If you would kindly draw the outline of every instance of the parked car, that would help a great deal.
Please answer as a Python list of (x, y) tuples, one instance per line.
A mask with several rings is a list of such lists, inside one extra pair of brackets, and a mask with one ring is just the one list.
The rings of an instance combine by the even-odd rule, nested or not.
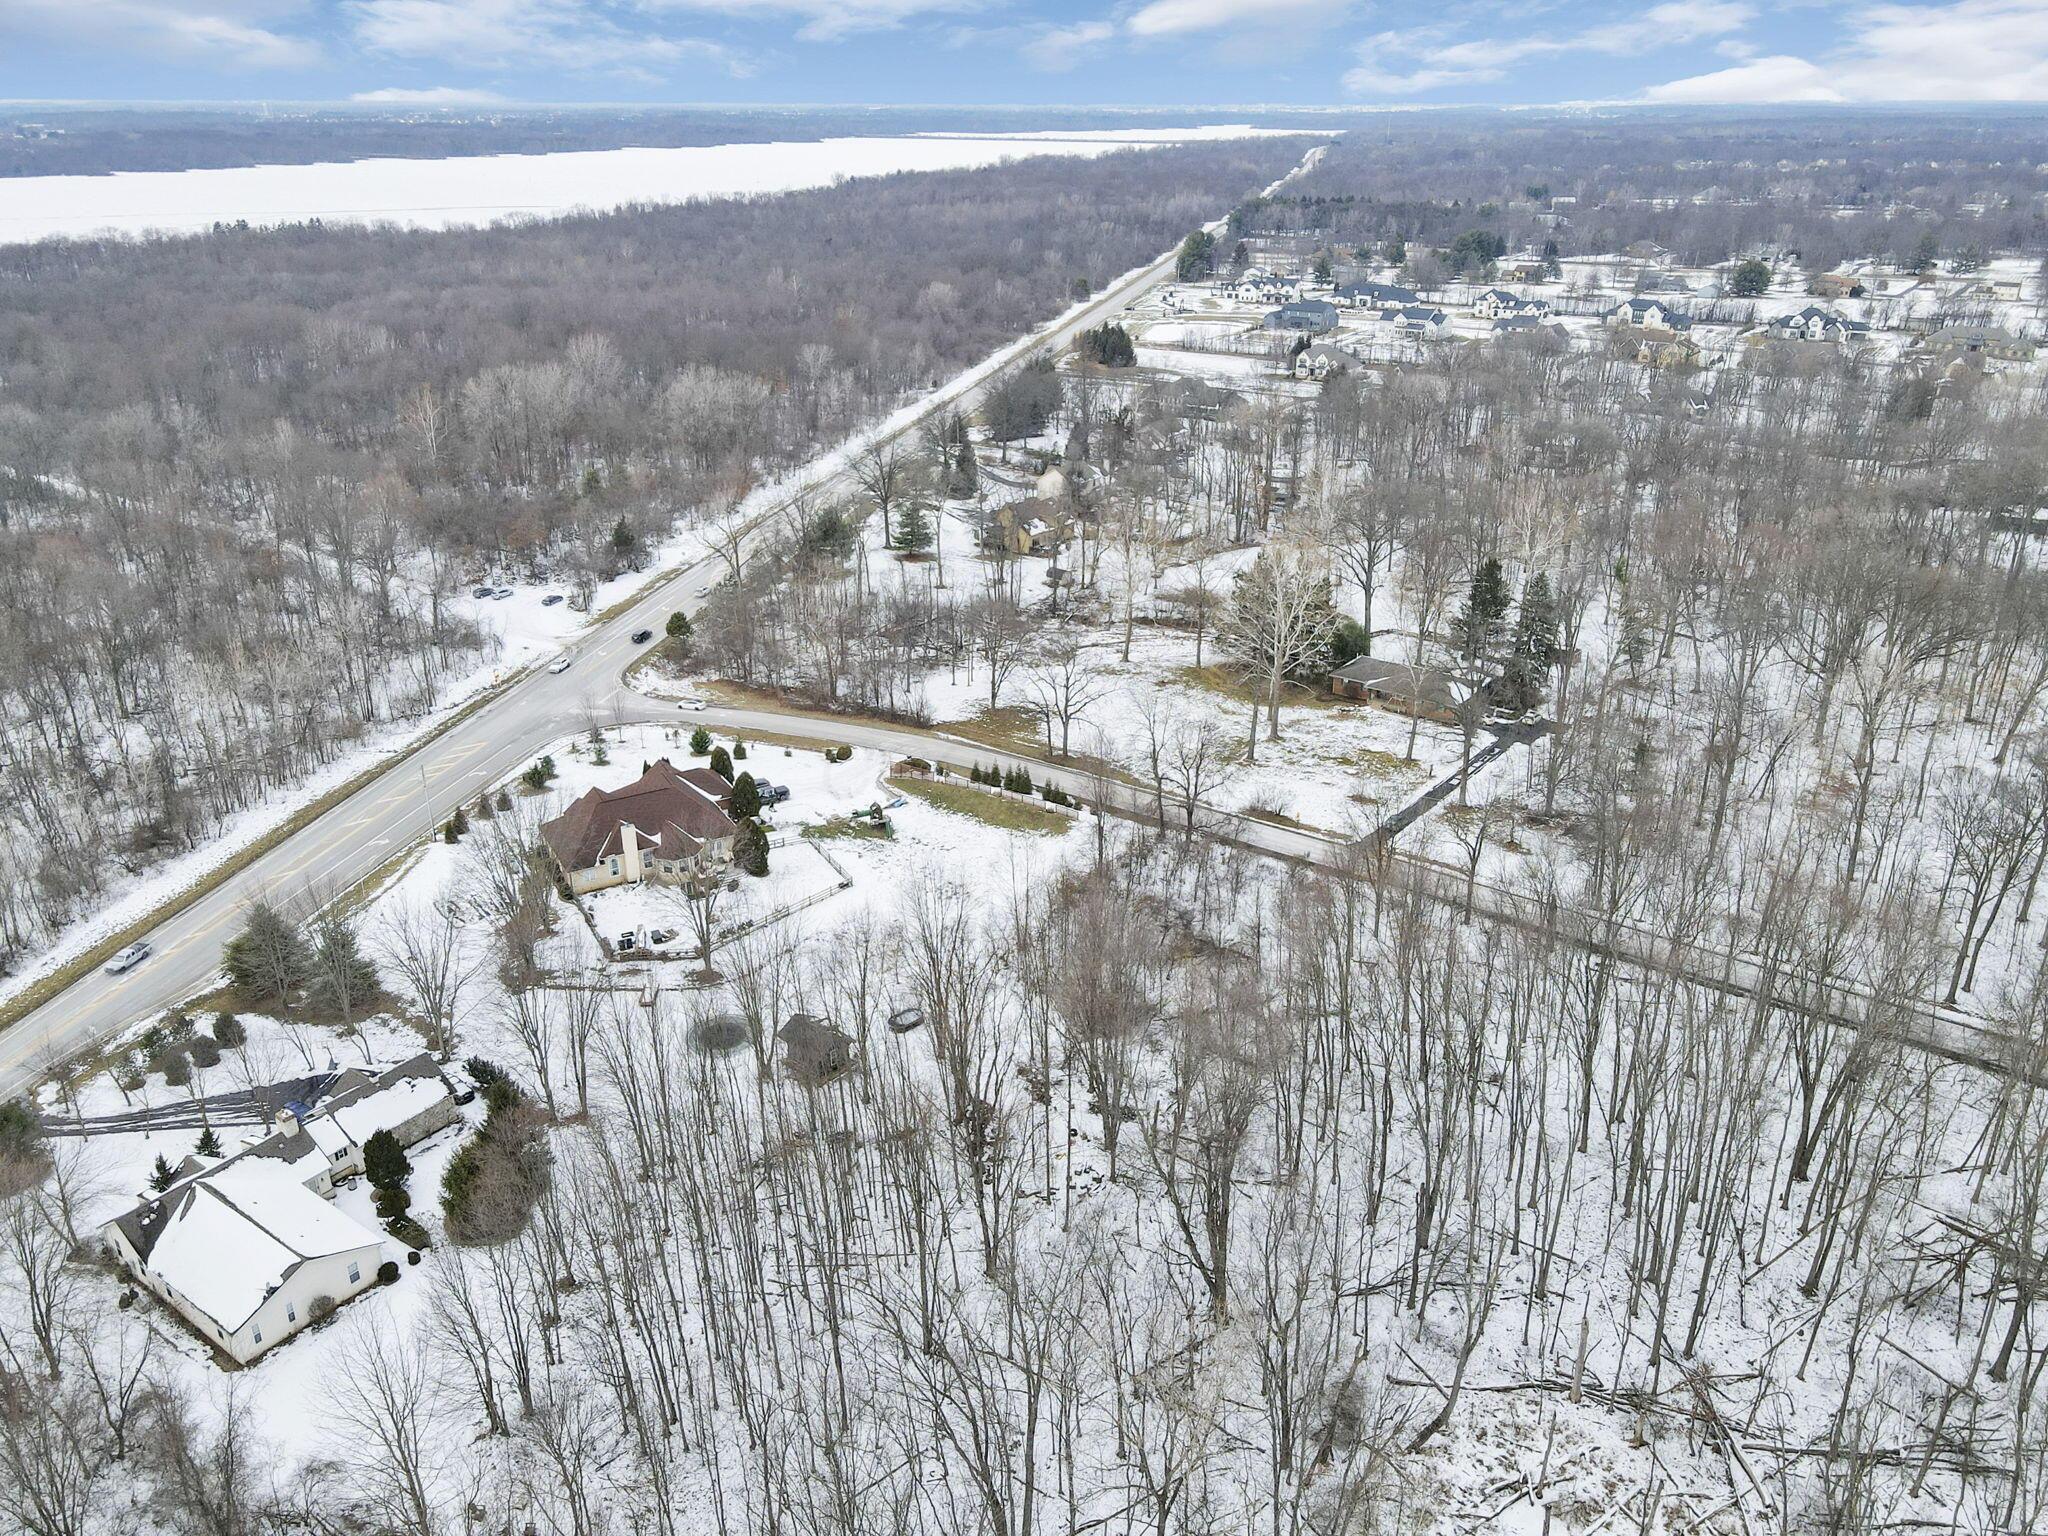
[(628, 931), (619, 935), (615, 944), (615, 949), (619, 951), (625, 951), (634, 949), (638, 947), (638, 934)]
[(764, 780), (757, 780), (757, 789), (761, 800), (764, 805), (780, 804), (790, 798), (791, 792), (788, 786), (774, 784)]
[(109, 959), (104, 968), (108, 974), (122, 974), (139, 964), (152, 953), (148, 941), (139, 941), (123, 948)]
[(465, 1105), (476, 1099), (477, 1085), (464, 1068), (456, 1063), (449, 1063), (441, 1068), (441, 1075), (448, 1084), (455, 1102), (459, 1105)]
[(472, 596), (476, 599), (487, 599), (493, 595), (493, 588), (487, 585), (480, 585), (472, 589)]
[(892, 1010), (887, 1019), (887, 1027), (891, 1032), (901, 1034), (917, 1029), (925, 1023), (925, 1017), (921, 1005), (912, 1000), (901, 1004)]
[(556, 657), (548, 666), (547, 671), (551, 674), (558, 674), (567, 670), (571, 664), (571, 659), (566, 653)]
[(542, 598), (542, 606), (552, 606), (560, 604), (565, 600), (563, 594), (551, 593)]
[(633, 644), (644, 644), (652, 638), (653, 632), (650, 628), (643, 628), (633, 632), (631, 639)]
[(499, 587), (491, 594), (494, 599), (500, 600), (510, 598), (513, 594), (513, 588), (502, 586)]
[(663, 929), (655, 929), (648, 934), (648, 943), (652, 946), (660, 946), (671, 942), (676, 936), (675, 931)]

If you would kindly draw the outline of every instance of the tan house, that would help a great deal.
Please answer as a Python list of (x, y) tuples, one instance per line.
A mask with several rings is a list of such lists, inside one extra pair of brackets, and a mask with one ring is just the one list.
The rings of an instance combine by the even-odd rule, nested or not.
[(1017, 556), (1054, 557), (1073, 538), (1075, 519), (1064, 504), (1041, 495), (1031, 495), (989, 510), (976, 534), (982, 549)]
[(730, 786), (709, 769), (678, 770), (666, 758), (656, 761), (640, 778), (612, 792), (592, 789), (540, 829), (542, 838), (574, 894), (647, 881), (664, 884), (685, 884), (722, 873), (730, 863), (738, 827), (728, 813)]

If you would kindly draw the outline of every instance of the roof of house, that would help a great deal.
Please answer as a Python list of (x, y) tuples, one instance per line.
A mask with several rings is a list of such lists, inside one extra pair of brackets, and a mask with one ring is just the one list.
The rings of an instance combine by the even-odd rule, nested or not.
[(1439, 325), (1445, 323), (1447, 318), (1445, 311), (1439, 308), (1423, 305), (1406, 305), (1393, 312), (1395, 316), (1402, 320), (1432, 325)]
[(1551, 323), (1542, 316), (1525, 313), (1498, 316), (1492, 322), (1491, 328), (1495, 332), (1522, 332), (1542, 329)]
[(1336, 306), (1328, 301), (1319, 299), (1297, 299), (1281, 305), (1275, 313), (1281, 315), (1311, 316), (1335, 320), (1337, 313)]
[(1336, 291), (1336, 297), (1347, 300), (1364, 299), (1387, 305), (1410, 304), (1418, 302), (1419, 294), (1402, 286), (1369, 281), (1344, 286)]
[(1391, 697), (1414, 700), (1426, 706), (1456, 709), (1483, 692), (1483, 684), (1440, 668), (1388, 661), (1363, 655), (1334, 670), (1333, 677), (1359, 684)]
[(1779, 315), (1770, 321), (1771, 327), (1783, 329), (1808, 328), (1817, 320), (1825, 326), (1852, 332), (1868, 330), (1868, 326), (1864, 322), (1845, 318), (1818, 305), (1807, 305), (1795, 314)]
[(166, 1191), (162, 1197), (118, 1219), (139, 1257), (182, 1299), (230, 1332), (238, 1330), (294, 1268), (305, 1260), (379, 1247), (379, 1238), (311, 1191), (288, 1169), (266, 1159), (243, 1158)]
[(564, 870), (590, 868), (622, 847), (622, 828), (630, 825), (644, 845), (651, 845), (656, 858), (673, 859), (692, 856), (707, 842), (735, 836), (738, 829), (710, 791), (679, 771), (665, 758), (654, 762), (641, 777), (615, 791), (589, 790), (566, 810), (540, 828), (541, 836)]
[(1335, 366), (1349, 367), (1358, 360), (1343, 348), (1331, 343), (1321, 342), (1310, 345), (1299, 354), (1297, 360), (1323, 361)]
[(1937, 328), (1923, 339), (1923, 344), (1928, 346), (1963, 345), (1985, 345), (2007, 347), (2018, 346), (2033, 347), (2032, 341), (2024, 341), (2004, 326), (1973, 324), (1949, 324)]

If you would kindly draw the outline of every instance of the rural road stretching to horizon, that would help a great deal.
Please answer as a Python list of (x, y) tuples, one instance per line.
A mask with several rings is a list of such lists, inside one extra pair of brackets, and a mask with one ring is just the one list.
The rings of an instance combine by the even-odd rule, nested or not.
[[(250, 901), (266, 893), (343, 892), (433, 830), (458, 806), (514, 773), (551, 742), (586, 728), (590, 720), (678, 719), (675, 704), (660, 705), (633, 693), (623, 682), (624, 670), (642, 651), (629, 637), (643, 627), (660, 631), (671, 611), (692, 611), (724, 574), (719, 559), (709, 557), (652, 579), (640, 592), (567, 646), (571, 667), (555, 675), (536, 666), (449, 726), (395, 756), (368, 784), (235, 873), (200, 893), (148, 931), (152, 957), (122, 976), (93, 969), (0, 1033), (0, 1099), (21, 1092), (65, 1058), (207, 988), (220, 971), (223, 949)], [(1075, 336), (1173, 277), (1176, 252), (1170, 252), (1004, 350), (1003, 360), (1069, 344)], [(880, 436), (906, 438), (938, 411), (974, 408), (999, 369), (983, 364), (935, 390)], [(851, 488), (851, 468), (827, 452), (785, 497)], [(775, 729), (773, 716), (721, 710), (692, 718), (749, 729)], [(1325, 146), (1317, 145), (1269, 193), (1310, 167)], [(833, 736), (861, 744), (861, 731), (835, 724)]]

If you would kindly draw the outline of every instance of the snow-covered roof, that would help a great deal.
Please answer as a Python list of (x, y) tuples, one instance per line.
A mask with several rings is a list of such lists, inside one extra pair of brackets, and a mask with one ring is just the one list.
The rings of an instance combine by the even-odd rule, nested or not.
[(302, 1260), (378, 1247), (378, 1238), (305, 1187), (289, 1171), (263, 1159), (238, 1159), (180, 1190), (147, 1258), (148, 1267), (185, 1301), (229, 1331), (237, 1331)]
[(392, 1129), (409, 1121), (433, 1106), (451, 1098), (446, 1083), (438, 1075), (402, 1078), (333, 1110), (330, 1117), (356, 1145), (363, 1145), (378, 1131)]

